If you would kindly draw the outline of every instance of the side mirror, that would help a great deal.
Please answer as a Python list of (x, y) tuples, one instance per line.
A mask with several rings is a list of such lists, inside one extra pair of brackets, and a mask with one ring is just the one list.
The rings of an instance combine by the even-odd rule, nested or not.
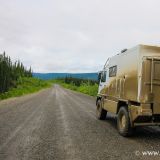
[(101, 70), (98, 74), (98, 82), (100, 82), (102, 73), (102, 72)]

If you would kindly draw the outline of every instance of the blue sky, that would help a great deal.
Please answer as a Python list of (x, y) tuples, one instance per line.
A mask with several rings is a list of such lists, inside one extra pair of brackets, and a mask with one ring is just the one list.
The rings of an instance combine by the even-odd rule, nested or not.
[(95, 72), (101, 69), (108, 57), (109, 57), (118, 53), (125, 48), (130, 48), (138, 44), (143, 44), (160, 45), (160, 10), (159, 8), (160, 4), (159, 0), (98, 0), (26, 0), (0, 0), (0, 52), (6, 51), (7, 54), (11, 56), (13, 60), (20, 59), (27, 67), (32, 66), (34, 72)]

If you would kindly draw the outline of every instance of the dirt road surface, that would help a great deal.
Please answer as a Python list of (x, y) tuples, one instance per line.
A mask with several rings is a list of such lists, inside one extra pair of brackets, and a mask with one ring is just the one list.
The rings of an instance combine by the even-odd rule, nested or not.
[(134, 136), (129, 138), (125, 138), (119, 135), (116, 129), (116, 117), (110, 115), (103, 121), (97, 120), (95, 113), (95, 98), (79, 93), (62, 88), (58, 85), (54, 85), (52, 88), (41, 91), (37, 93), (17, 98), (6, 100), (0, 102), (0, 160), (106, 160), (110, 160), (154, 159), (160, 159), (160, 155), (143, 155), (143, 152), (151, 151), (152, 152), (160, 152), (160, 131), (159, 127), (145, 127), (137, 129), (137, 130)]

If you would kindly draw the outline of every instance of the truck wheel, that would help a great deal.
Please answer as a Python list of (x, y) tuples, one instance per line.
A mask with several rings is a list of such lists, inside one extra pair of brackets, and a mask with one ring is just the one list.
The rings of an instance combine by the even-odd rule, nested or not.
[(125, 137), (132, 135), (133, 130), (130, 124), (130, 120), (128, 111), (126, 107), (121, 107), (118, 113), (117, 122), (117, 127), (120, 134), (121, 135)]
[(97, 105), (96, 114), (98, 119), (103, 120), (106, 118), (107, 111), (102, 108), (102, 105), (101, 100), (98, 100)]

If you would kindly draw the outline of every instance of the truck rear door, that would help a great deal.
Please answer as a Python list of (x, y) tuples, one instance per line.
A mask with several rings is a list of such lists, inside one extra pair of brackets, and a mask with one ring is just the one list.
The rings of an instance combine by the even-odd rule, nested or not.
[(142, 94), (143, 94), (144, 101), (149, 103), (153, 103), (153, 114), (160, 114), (160, 58), (147, 57), (143, 62), (143, 68), (142, 77), (143, 85), (142, 90), (143, 90)]

